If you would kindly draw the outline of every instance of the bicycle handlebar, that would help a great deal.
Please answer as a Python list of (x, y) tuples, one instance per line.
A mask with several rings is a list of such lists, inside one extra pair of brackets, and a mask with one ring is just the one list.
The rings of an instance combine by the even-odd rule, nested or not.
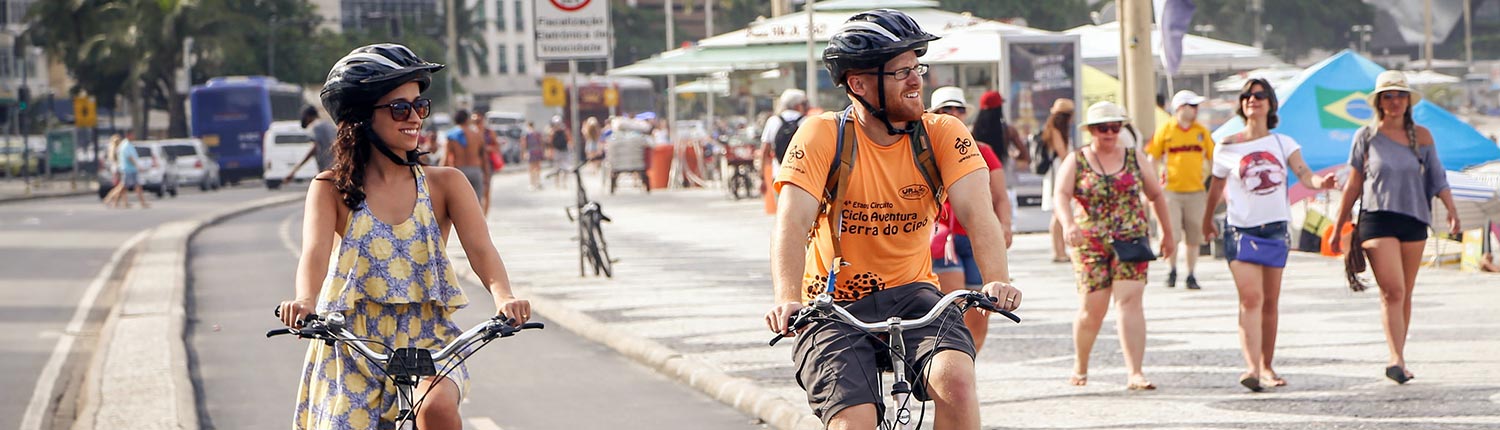
[[(335, 313), (320, 317), (316, 314), (309, 314), (303, 318), (303, 328), (284, 328), (269, 330), (266, 334), (267, 338), (283, 335), (295, 335), (300, 338), (313, 339), (348, 343), (362, 354), (381, 363), (389, 361), (389, 356), (370, 349), (366, 341), (346, 329), (343, 314)], [(530, 322), (515, 326), (513, 320), (503, 315), (497, 315), (486, 320), (465, 331), (459, 336), (431, 356), (434, 361), (442, 361), (466, 349), (474, 343), (497, 338), (509, 337), (520, 331), (530, 329), (544, 329), (545, 325), (540, 322)], [(280, 317), (280, 310), (278, 306), (273, 312), (275, 316)]]
[[(916, 320), (904, 320), (896, 316), (882, 322), (864, 322), (855, 317), (842, 306), (833, 303), (831, 296), (822, 293), (812, 302), (788, 320), (789, 331), (794, 332), (811, 323), (816, 316), (833, 317), (868, 332), (877, 333), (888, 332), (893, 325), (905, 330), (923, 327), (935, 322), (943, 310), (961, 300), (961, 311), (976, 307), (1000, 314), (1017, 323), (1021, 321), (1020, 317), (995, 305), (994, 299), (976, 291), (961, 290), (947, 294), (924, 315)], [(788, 335), (779, 333), (768, 344), (773, 346)]]

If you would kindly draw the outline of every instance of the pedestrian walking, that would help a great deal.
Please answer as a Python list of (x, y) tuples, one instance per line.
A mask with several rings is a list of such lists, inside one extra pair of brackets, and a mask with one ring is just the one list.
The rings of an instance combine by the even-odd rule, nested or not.
[[(420, 96), (430, 85), (432, 74), (445, 66), (423, 61), (402, 45), (378, 44), (358, 48), (336, 62), (320, 94), (323, 104), (339, 127), (333, 151), (335, 169), (319, 173), (307, 196), (304, 239), (295, 282), (295, 298), (281, 303), (279, 309), (284, 325), (296, 328), (308, 313), (344, 315), (351, 335), (390, 347), (435, 349), (461, 335), (451, 315), (469, 303), (445, 250), (450, 227), (462, 243), (471, 266), (493, 297), (497, 312), (521, 324), (530, 318), (529, 302), (513, 297), (505, 267), (493, 244), (482, 212), (462, 172), (448, 167), (423, 167), (417, 161), (417, 131), (430, 111), (430, 101)], [(295, 403), (294, 429), (390, 428), (397, 416), (394, 382), (340, 344), (311, 342)], [(459, 408), (470, 375), (459, 357), (436, 365), (453, 371), (423, 378), (414, 390), (424, 396), (414, 422), (421, 429), (461, 429)]]
[[(1447, 232), (1455, 236), (1463, 231), (1446, 178), (1446, 171), (1437, 154), (1431, 132), (1413, 121), (1412, 109), (1422, 98), (1422, 94), (1409, 87), (1405, 75), (1399, 71), (1387, 71), (1378, 75), (1375, 88), (1366, 99), (1376, 110), (1374, 123), (1358, 129), (1351, 147), (1349, 161), (1351, 169), (1348, 182), (1344, 185), (1337, 226), (1341, 226), (1351, 218), (1350, 212), (1356, 200), (1361, 202), (1354, 240), (1350, 246), (1359, 248), (1367, 258), (1381, 292), (1382, 320), (1391, 358), (1384, 375), (1402, 385), (1413, 377), (1406, 364), (1405, 345), (1410, 328), (1413, 292), (1431, 219), (1431, 199), (1438, 197), (1447, 209)], [(1336, 237), (1330, 244), (1335, 252), (1341, 251), (1341, 243)], [(1351, 274), (1351, 282), (1360, 282)]]
[(777, 105), (781, 107), (778, 114), (768, 117), (764, 123), (760, 140), (762, 145), (761, 152), (764, 156), (769, 158), (771, 168), (773, 172), (779, 170), (792, 139), (808, 111), (807, 95), (802, 89), (789, 89), (782, 92)]
[(314, 145), (308, 152), (293, 168), (283, 180), (283, 183), (291, 183), (294, 179), (296, 172), (302, 168), (309, 160), (315, 160), (319, 172), (326, 171), (332, 167), (332, 153), (331, 148), (337, 132), (336, 127), (329, 121), (322, 119), (314, 106), (305, 106), (302, 111), (301, 126), (309, 131)]
[[(1141, 199), (1143, 193), (1158, 213), (1167, 210), (1162, 188), (1149, 161), (1139, 148), (1128, 148), (1120, 140), (1120, 132), (1129, 120), (1127, 112), (1120, 106), (1108, 101), (1093, 104), (1088, 109), (1084, 126), (1092, 138), (1092, 144), (1068, 154), (1057, 168), (1056, 209), (1054, 219), (1061, 224), (1073, 261), (1080, 298), (1080, 309), (1074, 324), (1075, 366), (1069, 383), (1080, 386), (1087, 384), (1091, 352), (1112, 298), (1119, 313), (1117, 329), (1128, 374), (1127, 390), (1153, 390), (1157, 387), (1144, 375), (1142, 368), (1146, 343), (1146, 324), (1143, 312), (1142, 299), (1149, 261), (1156, 259), (1149, 246), (1146, 211)], [(1173, 232), (1169, 220), (1158, 217), (1164, 240), (1159, 253), (1169, 258), (1174, 251)], [(1081, 212), (1075, 215), (1070, 201), (1079, 204)]]
[(111, 186), (102, 201), (106, 208), (113, 208), (126, 207), (127, 203), (124, 197), (126, 189), (122, 179), (119, 164), (119, 149), (124, 137), (117, 133), (111, 136), (108, 146), (108, 150), (103, 161), (102, 169), (107, 169), (111, 178)]
[(1005, 177), (1007, 196), (1011, 209), (1012, 220), (1019, 203), (1015, 189), (1018, 179), (1019, 166), (1027, 165), (1031, 162), (1029, 150), (1020, 132), (1006, 121), (1003, 111), (1004, 99), (999, 92), (991, 90), (981, 94), (978, 115), (971, 129), (975, 139), (992, 147), (1002, 163)]
[[(1059, 167), (1063, 162), (1064, 154), (1069, 154), (1073, 145), (1071, 137), (1071, 120), (1075, 109), (1073, 100), (1066, 98), (1061, 98), (1054, 101), (1040, 135), (1040, 143), (1044, 145), (1051, 154), (1051, 166), (1043, 176), (1043, 193), (1041, 207), (1042, 211), (1056, 211), (1059, 204), (1068, 205), (1069, 201), (1059, 201), (1054, 198), (1058, 189)], [(1060, 263), (1069, 261), (1060, 217), (1054, 216), (1049, 225), (1052, 246), (1053, 262)]]
[[(1201, 218), (1206, 206), (1205, 168), (1215, 148), (1210, 131), (1197, 121), (1198, 105), (1206, 99), (1189, 90), (1181, 90), (1172, 97), (1172, 117), (1156, 131), (1146, 149), (1154, 164), (1160, 166), (1160, 177), (1166, 191), (1167, 213), (1156, 215), (1168, 218), (1172, 226), (1177, 229), (1174, 236), (1187, 247), (1180, 253), (1185, 255), (1187, 272), (1185, 288), (1195, 290), (1201, 289), (1195, 275), (1200, 246), (1203, 242)], [(1175, 287), (1178, 277), (1176, 252), (1168, 260), (1170, 269), (1165, 283), (1168, 288)]]
[(1270, 131), (1278, 125), (1278, 100), (1271, 85), (1263, 79), (1253, 77), (1242, 87), (1236, 112), (1245, 122), (1245, 130), (1229, 137), (1215, 148), (1212, 158), (1212, 178), (1204, 211), (1201, 215), (1204, 237), (1211, 239), (1219, 236), (1219, 229), (1214, 220), (1214, 210), (1222, 197), (1227, 204), (1227, 229), (1223, 235), (1224, 253), (1238, 291), (1240, 340), (1247, 370), (1239, 378), (1240, 385), (1258, 393), (1267, 387), (1286, 385), (1286, 381), (1273, 368), (1279, 316), (1279, 295), (1281, 290), (1283, 270), (1289, 250), (1288, 221), (1290, 217), (1290, 204), (1287, 192), (1289, 173), (1295, 174), (1309, 189), (1323, 189), (1332, 183), (1329, 177), (1315, 175), (1303, 160), (1298, 143), (1292, 137)]
[(481, 204), (481, 208), (487, 213), (484, 204), (488, 200), (489, 186), (486, 180), (491, 174), (492, 165), (488, 158), (488, 149), (484, 138), (477, 127), (477, 123), (482, 122), (482, 118), (460, 109), (454, 116), (455, 127), (449, 134), (444, 151), (443, 165), (458, 169), (466, 178)]
[(542, 139), (542, 136), (536, 129), (533, 122), (528, 121), (525, 126), (523, 137), (525, 159), (528, 164), (529, 183), (531, 191), (537, 191), (542, 189), (541, 177), (542, 163), (547, 157), (546, 153), (547, 149)]
[[(965, 288), (979, 290), (984, 286), (983, 278), (974, 254), (970, 237), (953, 211), (951, 202), (945, 202), (937, 218), (937, 224), (930, 248), (933, 260), (933, 272), (938, 275), (940, 291), (945, 294)], [(989, 144), (978, 142), (977, 146), (989, 172), (988, 190), (991, 197), (993, 213), (1000, 222), (1006, 250), (1012, 242), (1012, 208), (1006, 194), (1006, 178), (1003, 163)], [(941, 87), (933, 92), (931, 101), (933, 113), (952, 116), (962, 123), (967, 119), (968, 106), (960, 87)], [(976, 309), (965, 314), (964, 321), (973, 337), (976, 353), (981, 350), (988, 330), (989, 316)]]
[(127, 135), (121, 142), (117, 150), (116, 157), (120, 171), (121, 183), (124, 187), (120, 200), (124, 208), (129, 208), (128, 196), (124, 196), (132, 189), (138, 198), (142, 209), (150, 208), (144, 194), (143, 183), (140, 179), (140, 172), (141, 160), (135, 147)]

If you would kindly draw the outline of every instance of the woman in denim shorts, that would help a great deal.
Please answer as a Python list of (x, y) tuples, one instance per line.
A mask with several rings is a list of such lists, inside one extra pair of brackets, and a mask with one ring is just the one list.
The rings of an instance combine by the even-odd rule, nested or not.
[[(1278, 101), (1270, 84), (1259, 78), (1248, 80), (1240, 93), (1237, 114), (1246, 122), (1245, 130), (1231, 136), (1214, 150), (1211, 183), (1203, 217), (1203, 231), (1206, 238), (1217, 237), (1219, 232), (1214, 220), (1214, 209), (1222, 197), (1227, 201), (1228, 228), (1223, 237), (1225, 253), (1239, 296), (1239, 325), (1242, 350), (1247, 368), (1238, 381), (1249, 390), (1258, 392), (1269, 386), (1279, 386), (1287, 384), (1272, 368), (1278, 321), (1279, 296), (1288, 240), (1287, 222), (1290, 218), (1290, 204), (1287, 194), (1289, 173), (1293, 173), (1311, 189), (1325, 189), (1334, 182), (1325, 176), (1316, 176), (1303, 160), (1299, 145), (1291, 137), (1269, 131), (1277, 126)], [(1279, 247), (1272, 247), (1266, 240), (1257, 243), (1246, 240), (1245, 235), (1282, 242)]]

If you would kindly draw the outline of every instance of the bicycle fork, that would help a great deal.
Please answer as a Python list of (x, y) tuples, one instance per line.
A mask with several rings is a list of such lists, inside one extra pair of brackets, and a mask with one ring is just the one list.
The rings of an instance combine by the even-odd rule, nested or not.
[(893, 317), (887, 320), (889, 325), (888, 333), (890, 340), (891, 367), (894, 374), (892, 388), (890, 392), (894, 405), (888, 414), (886, 421), (890, 423), (892, 428), (899, 428), (905, 430), (912, 430), (917, 424), (913, 419), (911, 411), (908, 406), (911, 394), (911, 387), (906, 377), (905, 348), (901, 325), (902, 320), (898, 317)]
[(415, 390), (418, 377), (414, 376), (401, 376), (394, 379), (397, 390), (397, 405), (398, 411), (395, 421), (399, 426), (396, 430), (416, 430), (416, 416), (412, 400), (412, 396)]

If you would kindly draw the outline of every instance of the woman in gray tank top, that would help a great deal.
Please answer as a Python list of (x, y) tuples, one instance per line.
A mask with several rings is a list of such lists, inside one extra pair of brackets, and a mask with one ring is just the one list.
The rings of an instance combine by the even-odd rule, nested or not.
[[(1461, 233), (1461, 226), (1447, 182), (1445, 170), (1438, 158), (1430, 131), (1412, 121), (1412, 107), (1421, 100), (1421, 94), (1410, 88), (1401, 71), (1388, 71), (1380, 74), (1368, 101), (1376, 110), (1375, 123), (1359, 130), (1351, 147), (1349, 181), (1344, 185), (1337, 225), (1342, 225), (1350, 219), (1350, 212), (1357, 198), (1362, 202), (1356, 233), (1360, 243), (1352, 245), (1363, 249), (1381, 292), (1384, 329), (1391, 356), (1384, 375), (1402, 385), (1413, 377), (1405, 362), (1404, 349), (1411, 319), (1411, 300), (1431, 218), (1431, 199), (1440, 198), (1448, 211), (1447, 226), (1451, 235)], [(1340, 252), (1342, 243), (1336, 236), (1330, 245), (1335, 252)]]

